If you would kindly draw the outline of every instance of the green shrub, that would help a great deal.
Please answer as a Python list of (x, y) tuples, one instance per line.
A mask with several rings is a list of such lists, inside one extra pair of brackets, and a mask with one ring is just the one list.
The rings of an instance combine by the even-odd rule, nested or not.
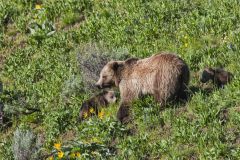
[(25, 131), (18, 129), (14, 132), (13, 141), (13, 148), (14, 158), (15, 160), (22, 159), (31, 159), (33, 154), (34, 154), (35, 144), (35, 136), (32, 132), (28, 131)]

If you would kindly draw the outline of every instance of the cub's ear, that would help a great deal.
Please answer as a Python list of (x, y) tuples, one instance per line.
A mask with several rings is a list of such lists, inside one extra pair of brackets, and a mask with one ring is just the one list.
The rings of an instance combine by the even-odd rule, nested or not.
[(214, 75), (215, 71), (213, 68), (206, 68), (205, 71), (212, 75)]
[(115, 62), (112, 62), (112, 68), (115, 72), (116, 71), (121, 67), (123, 67), (123, 63), (117, 61), (113, 61)]

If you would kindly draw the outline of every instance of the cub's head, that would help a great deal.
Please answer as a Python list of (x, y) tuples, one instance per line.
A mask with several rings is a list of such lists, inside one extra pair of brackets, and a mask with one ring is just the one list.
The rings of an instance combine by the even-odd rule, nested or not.
[(210, 80), (214, 78), (214, 73), (215, 73), (214, 69), (210, 68), (205, 68), (202, 73), (200, 80), (202, 83), (205, 83)]
[(104, 96), (105, 100), (110, 104), (113, 103), (115, 103), (117, 99), (115, 95), (115, 92), (113, 91), (105, 91)]
[(121, 61), (111, 61), (107, 63), (103, 68), (100, 73), (100, 77), (97, 83), (96, 84), (97, 87), (100, 88), (104, 88), (111, 87), (115, 85), (118, 86), (119, 81), (117, 77), (117, 72), (120, 67), (123, 66), (123, 62)]

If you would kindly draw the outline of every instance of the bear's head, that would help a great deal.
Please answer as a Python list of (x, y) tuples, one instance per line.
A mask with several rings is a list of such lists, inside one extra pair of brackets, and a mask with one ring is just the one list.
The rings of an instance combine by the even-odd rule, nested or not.
[(100, 73), (100, 77), (96, 85), (99, 88), (105, 88), (114, 86), (114, 85), (118, 87), (121, 80), (122, 71), (126, 69), (131, 69), (132, 67), (132, 65), (134, 65), (138, 62), (138, 58), (130, 58), (124, 61), (111, 61), (106, 64), (103, 68)]
[(118, 72), (120, 68), (122, 68), (124, 61), (111, 61), (107, 63), (103, 68), (100, 73), (100, 77), (98, 81), (95, 85), (99, 88), (104, 88), (111, 87), (115, 85), (116, 86), (118, 86), (119, 82), (119, 77), (118, 79), (119, 75), (118, 76), (119, 72)]
[(205, 83), (211, 79), (213, 79), (215, 71), (213, 70), (215, 69), (209, 68), (205, 68), (202, 73), (200, 80), (202, 83)]

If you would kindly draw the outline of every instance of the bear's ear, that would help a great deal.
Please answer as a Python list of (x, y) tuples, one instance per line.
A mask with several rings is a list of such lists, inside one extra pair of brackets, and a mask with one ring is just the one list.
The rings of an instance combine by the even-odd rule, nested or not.
[(116, 87), (117, 86), (118, 88), (120, 81), (120, 74), (122, 73), (120, 73), (124, 66), (124, 61), (115, 61), (113, 62), (112, 63), (112, 68), (115, 73), (115, 77), (114, 82)]
[(114, 61), (112, 64), (112, 68), (115, 72), (116, 71), (121, 67), (123, 66), (123, 64), (117, 61)]

